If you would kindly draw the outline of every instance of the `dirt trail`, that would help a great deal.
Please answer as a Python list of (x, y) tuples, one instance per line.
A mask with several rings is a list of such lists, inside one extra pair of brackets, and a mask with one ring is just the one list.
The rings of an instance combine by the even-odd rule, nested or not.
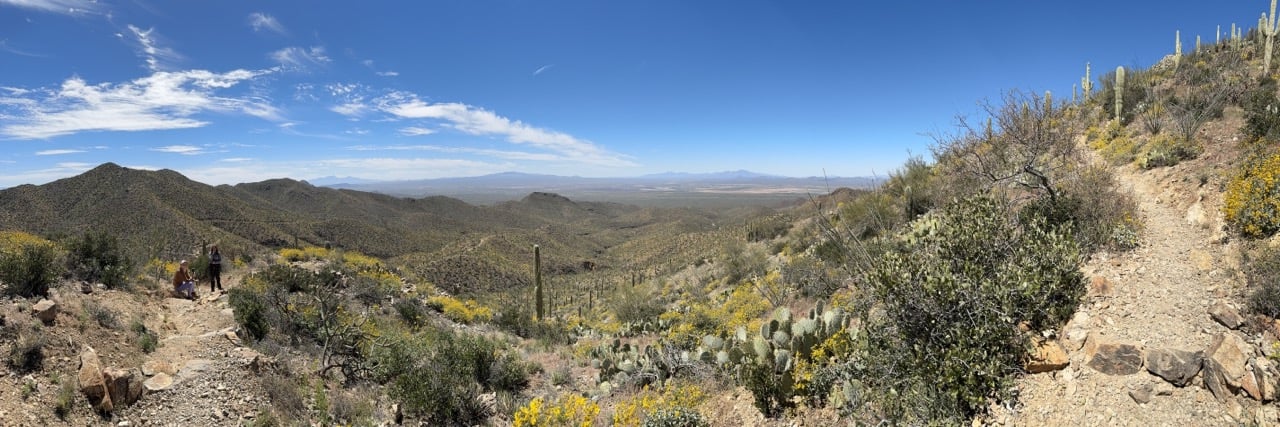
[[(993, 422), (1016, 425), (1106, 426), (1115, 425), (1236, 425), (1247, 420), (1275, 421), (1274, 407), (1259, 409), (1257, 403), (1243, 399), (1216, 400), (1199, 377), (1183, 389), (1175, 387), (1144, 370), (1132, 375), (1116, 376), (1101, 373), (1088, 367), (1083, 345), (1087, 339), (1136, 344), (1147, 350), (1165, 348), (1198, 351), (1206, 349), (1215, 334), (1228, 330), (1206, 314), (1210, 306), (1219, 300), (1231, 302), (1238, 286), (1228, 271), (1232, 251), (1213, 231), (1214, 219), (1207, 219), (1198, 197), (1178, 191), (1171, 181), (1184, 179), (1172, 171), (1137, 173), (1130, 167), (1118, 172), (1118, 181), (1137, 198), (1145, 228), (1140, 247), (1128, 253), (1097, 256), (1082, 268), (1091, 283), (1088, 297), (1076, 316), (1064, 327), (1061, 341), (1068, 350), (1071, 365), (1062, 371), (1030, 375), (1020, 381), (1020, 408), (995, 414)], [(1157, 391), (1148, 404), (1138, 404), (1128, 392), (1150, 385)]]

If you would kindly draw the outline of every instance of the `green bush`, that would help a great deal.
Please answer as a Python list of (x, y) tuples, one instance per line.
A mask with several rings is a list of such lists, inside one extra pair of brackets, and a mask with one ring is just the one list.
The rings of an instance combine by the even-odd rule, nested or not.
[(9, 350), (7, 361), (8, 366), (17, 372), (27, 372), (38, 371), (43, 367), (44, 353), (44, 347), (47, 342), (42, 329), (37, 323), (28, 325), (15, 325), (16, 337)]
[(270, 331), (270, 324), (268, 320), (270, 309), (264, 300), (265, 296), (261, 289), (248, 283), (243, 283), (241, 287), (231, 288), (228, 293), (228, 301), (233, 310), (235, 321), (242, 327), (245, 332), (256, 341), (265, 338)]
[(1009, 219), (1007, 203), (987, 194), (952, 202), (940, 215), (921, 217), (903, 237), (902, 250), (887, 252), (865, 272), (863, 281), (878, 315), (866, 316), (863, 355), (856, 363), (870, 365), (854, 369), (868, 399), (884, 415), (904, 424), (960, 422), (987, 408), (989, 398), (1006, 399), (1029, 344), (1017, 326), (1023, 323), (1034, 331), (1056, 328), (1072, 315), (1085, 292), (1079, 248), (1066, 229), (1047, 227), (1041, 220), (1025, 224)]
[(135, 333), (140, 349), (145, 353), (153, 353), (159, 342), (159, 337), (155, 332), (148, 329), (142, 321), (135, 319), (130, 326), (130, 330)]
[(663, 303), (656, 298), (650, 296), (641, 289), (631, 286), (622, 286), (617, 289), (613, 297), (611, 307), (620, 323), (635, 323), (656, 321), (659, 315), (666, 311)]
[(1258, 245), (1262, 247), (1249, 251), (1244, 251), (1242, 259), (1243, 269), (1248, 286), (1252, 289), (1249, 301), (1249, 307), (1251, 311), (1273, 318), (1280, 318), (1280, 249)]
[(131, 275), (133, 268), (133, 263), (124, 255), (118, 239), (105, 233), (94, 233), (90, 232), (82, 235), (69, 241), (66, 246), (68, 250), (67, 267), (77, 279), (93, 282), (101, 282), (109, 288), (119, 288), (127, 286), (127, 278)]
[(1203, 149), (1200, 145), (1189, 139), (1166, 134), (1153, 136), (1147, 145), (1147, 151), (1138, 160), (1138, 166), (1144, 169), (1153, 169), (1159, 167), (1167, 167), (1176, 165), (1180, 162), (1198, 157)]
[[(427, 306), (419, 298), (403, 298), (396, 301), (393, 306), (399, 316), (404, 323), (415, 328), (420, 326), (427, 320)], [(444, 311), (442, 305), (440, 311)]]
[(59, 419), (65, 421), (74, 407), (77, 393), (75, 384), (71, 381), (64, 381), (60, 384), (58, 393), (55, 400), (54, 413)]
[(29, 297), (46, 295), (50, 284), (54, 282), (61, 273), (61, 269), (58, 264), (59, 250), (49, 242), (25, 242), (10, 250), (0, 249), (0, 284), (4, 284), (3, 295)]
[(710, 427), (710, 423), (700, 414), (693, 410), (677, 408), (663, 408), (650, 413), (642, 424), (642, 427)]
[(1280, 140), (1280, 99), (1277, 99), (1277, 84), (1275, 80), (1269, 77), (1264, 77), (1260, 85), (1248, 93), (1244, 106), (1244, 114), (1245, 124), (1241, 130), (1250, 140), (1264, 139), (1273, 141)]
[(408, 412), (421, 415), (431, 424), (452, 425), (472, 425), (482, 422), (489, 415), (486, 408), (477, 401), (478, 395), (486, 390), (508, 390), (522, 388), (527, 382), (527, 373), (513, 363), (494, 363), (507, 358), (500, 355), (497, 345), (481, 337), (475, 337), (443, 330), (427, 330), (420, 334), (388, 341), (390, 345), (377, 347), (372, 357), (377, 361), (377, 379), (388, 384), (388, 395), (400, 402)]

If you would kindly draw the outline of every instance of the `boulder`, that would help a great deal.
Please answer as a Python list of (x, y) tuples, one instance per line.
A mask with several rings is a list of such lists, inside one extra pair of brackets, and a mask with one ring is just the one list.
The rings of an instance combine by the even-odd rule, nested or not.
[(32, 307), (32, 315), (46, 324), (51, 324), (55, 321), (58, 310), (58, 305), (52, 301), (47, 299), (43, 299)]
[[(1138, 345), (1123, 343), (1108, 343), (1100, 342), (1096, 344), (1086, 344), (1087, 352), (1092, 354), (1087, 365), (1097, 371), (1109, 375), (1132, 375), (1142, 370), (1143, 364), (1143, 350)], [(1092, 337), (1091, 341), (1096, 341), (1096, 336)]]
[(1229, 329), (1233, 330), (1239, 328), (1244, 322), (1244, 318), (1240, 315), (1238, 311), (1233, 308), (1223, 301), (1218, 301), (1209, 308), (1208, 312), (1213, 319)]
[(1147, 351), (1146, 358), (1146, 367), (1149, 372), (1162, 378), (1172, 384), (1179, 387), (1185, 387), (1201, 369), (1203, 357), (1202, 353), (1173, 349), (1156, 349)]
[(113, 408), (106, 382), (102, 374), (100, 360), (93, 347), (87, 347), (80, 355), (80, 365), (78, 373), (78, 381), (80, 390), (94, 407), (100, 411), (109, 412)]
[(1234, 333), (1227, 332), (1216, 335), (1210, 345), (1205, 351), (1202, 368), (1205, 385), (1219, 400), (1227, 399), (1241, 388), (1244, 376), (1248, 373), (1246, 366), (1251, 350), (1248, 344)]
[(1276, 399), (1276, 376), (1271, 363), (1266, 357), (1259, 357), (1250, 361), (1246, 368), (1247, 372), (1241, 380), (1241, 389), (1254, 399), (1265, 403)]
[(1029, 373), (1040, 373), (1061, 370), (1069, 365), (1069, 359), (1064, 349), (1057, 341), (1040, 339), (1035, 339), (1034, 346), (1029, 358), (1025, 364), (1025, 370)]
[(108, 394), (116, 407), (121, 407), (129, 405), (137, 401), (141, 396), (142, 389), (133, 371), (124, 369), (108, 369), (103, 372), (103, 376), (107, 386)]
[(1129, 396), (1136, 402), (1140, 404), (1145, 404), (1150, 402), (1155, 393), (1155, 389), (1153, 385), (1149, 383), (1128, 391)]
[(166, 390), (173, 385), (174, 381), (170, 375), (163, 373), (158, 373), (142, 383), (147, 392), (154, 392)]

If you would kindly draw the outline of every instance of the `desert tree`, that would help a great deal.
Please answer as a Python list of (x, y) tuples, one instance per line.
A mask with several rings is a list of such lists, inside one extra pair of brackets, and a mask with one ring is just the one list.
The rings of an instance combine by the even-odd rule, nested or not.
[(1074, 140), (1079, 133), (1080, 122), (1073, 115), (1072, 110), (1053, 103), (1050, 97), (1019, 91), (1011, 91), (1002, 96), (1000, 103), (982, 102), (979, 106), (987, 119), (984, 124), (976, 124), (969, 118), (959, 117), (956, 134), (935, 136), (934, 155), (940, 166), (946, 168), (965, 188), (959, 190), (966, 192), (988, 188), (993, 189), (1015, 187), (1057, 200), (1061, 194), (1061, 178), (1081, 164), (1083, 158)]

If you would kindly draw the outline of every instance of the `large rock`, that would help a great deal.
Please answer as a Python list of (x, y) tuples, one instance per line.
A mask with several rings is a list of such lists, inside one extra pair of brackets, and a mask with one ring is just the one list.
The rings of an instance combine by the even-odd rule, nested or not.
[(1226, 399), (1241, 389), (1243, 377), (1248, 373), (1246, 367), (1251, 349), (1245, 341), (1233, 333), (1228, 332), (1216, 335), (1204, 353), (1203, 368), (1203, 376), (1206, 387), (1220, 400)]
[(159, 373), (165, 373), (171, 375), (175, 374), (176, 370), (167, 362), (163, 360), (148, 360), (142, 364), (142, 373), (147, 376), (153, 376)]
[(46, 324), (52, 324), (56, 319), (58, 309), (58, 305), (52, 301), (47, 299), (43, 299), (32, 307), (32, 315)]
[(1143, 353), (1142, 348), (1134, 344), (1102, 342), (1092, 343), (1098, 341), (1096, 336), (1091, 336), (1091, 342), (1086, 345), (1086, 352), (1092, 355), (1086, 365), (1097, 371), (1108, 375), (1132, 375), (1142, 370), (1143, 364)]
[(1247, 367), (1247, 372), (1241, 380), (1241, 387), (1250, 397), (1261, 402), (1268, 402), (1276, 399), (1276, 377), (1272, 363), (1265, 357), (1258, 357), (1250, 361)]
[(1025, 368), (1028, 373), (1040, 373), (1061, 370), (1069, 365), (1069, 359), (1063, 347), (1056, 341), (1050, 340), (1036, 339), (1034, 343), (1034, 347), (1029, 359), (1025, 364)]
[(1170, 383), (1179, 387), (1185, 387), (1201, 369), (1203, 353), (1172, 349), (1155, 349), (1147, 351), (1146, 358), (1146, 367), (1149, 372), (1162, 378)]
[(1227, 304), (1223, 301), (1219, 301), (1209, 308), (1208, 312), (1213, 319), (1229, 329), (1233, 330), (1238, 328), (1244, 323), (1244, 319), (1239, 312)]
[(159, 373), (146, 380), (143, 384), (147, 392), (154, 392), (166, 390), (173, 385), (174, 381), (170, 375), (163, 373)]
[(87, 347), (80, 355), (80, 367), (78, 373), (78, 381), (80, 390), (94, 407), (101, 411), (108, 412), (113, 408), (106, 382), (103, 377), (99, 358), (95, 350), (91, 347)]
[(108, 394), (115, 406), (122, 407), (134, 403), (141, 397), (142, 391), (141, 382), (138, 377), (133, 371), (124, 369), (108, 369), (103, 372), (103, 376), (108, 390)]

